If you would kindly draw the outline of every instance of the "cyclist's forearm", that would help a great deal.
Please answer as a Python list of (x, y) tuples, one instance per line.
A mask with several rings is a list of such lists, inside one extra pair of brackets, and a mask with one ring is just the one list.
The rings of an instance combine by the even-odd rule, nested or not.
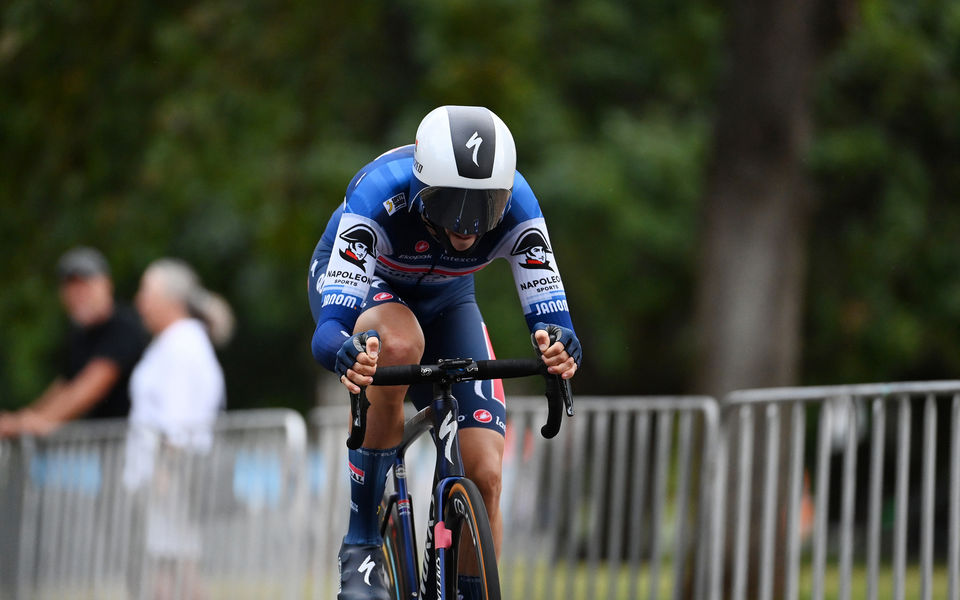
[(535, 332), (535, 324), (539, 322), (557, 325), (573, 330), (573, 324), (569, 312), (565, 311), (559, 311), (546, 315), (535, 313), (526, 313), (524, 316), (531, 334)]
[(329, 371), (334, 372), (338, 352), (344, 341), (352, 335), (352, 326), (335, 319), (328, 319), (319, 321), (312, 338), (311, 345), (311, 350), (316, 361)]

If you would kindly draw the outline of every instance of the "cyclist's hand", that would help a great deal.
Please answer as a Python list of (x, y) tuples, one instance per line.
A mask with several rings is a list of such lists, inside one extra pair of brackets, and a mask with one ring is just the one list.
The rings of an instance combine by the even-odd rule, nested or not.
[(372, 382), (372, 377), (376, 371), (376, 367), (379, 354), (379, 334), (374, 330), (368, 330), (367, 332), (356, 334), (344, 342), (337, 354), (336, 370), (340, 377), (340, 381), (350, 392), (355, 394), (360, 392), (360, 386), (369, 386)]
[[(581, 359), (581, 350), (579, 342), (573, 331), (567, 328), (551, 324), (535, 323), (534, 340), (540, 351), (549, 372), (560, 376), (565, 379), (569, 379), (574, 376)], [(556, 341), (550, 346), (550, 335), (549, 330), (554, 334)]]

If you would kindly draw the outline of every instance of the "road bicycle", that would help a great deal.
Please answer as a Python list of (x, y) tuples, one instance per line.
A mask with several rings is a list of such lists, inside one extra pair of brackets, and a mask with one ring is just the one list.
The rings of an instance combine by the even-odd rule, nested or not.
[[(541, 359), (472, 360), (466, 359), (440, 359), (437, 364), (378, 367), (372, 385), (409, 385), (428, 382), (433, 384), (433, 399), (431, 404), (406, 421), (402, 440), (392, 467), (394, 491), (385, 495), (381, 508), (381, 533), (384, 539), (385, 567), (392, 595), (398, 600), (431, 598), (456, 600), (461, 540), (468, 536), (475, 553), (475, 571), (479, 576), (485, 600), (500, 600), (501, 596), (495, 551), (487, 512), (477, 486), (464, 476), (457, 431), (459, 411), (457, 401), (451, 392), (452, 384), (466, 381), (512, 378), (541, 374), (545, 377), (549, 417), (540, 431), (545, 438), (553, 438), (559, 431), (563, 414), (575, 415), (568, 381), (549, 373)], [(433, 490), (424, 550), (423, 576), (419, 576), (417, 548), (411, 499), (406, 480), (405, 452), (415, 440), (425, 433), (430, 434), (437, 450)], [(360, 394), (351, 394), (352, 430), (346, 445), (352, 449), (360, 448), (365, 435), (368, 401), (362, 388)]]

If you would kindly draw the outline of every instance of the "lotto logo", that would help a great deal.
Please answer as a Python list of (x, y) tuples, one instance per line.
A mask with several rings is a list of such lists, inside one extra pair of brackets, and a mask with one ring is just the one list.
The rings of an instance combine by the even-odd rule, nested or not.
[(378, 302), (383, 301), (389, 300), (393, 298), (393, 295), (387, 292), (380, 292), (373, 296), (373, 300)]
[(484, 409), (478, 409), (472, 414), (475, 420), (481, 423), (490, 423), (493, 418), (492, 414), (488, 411)]

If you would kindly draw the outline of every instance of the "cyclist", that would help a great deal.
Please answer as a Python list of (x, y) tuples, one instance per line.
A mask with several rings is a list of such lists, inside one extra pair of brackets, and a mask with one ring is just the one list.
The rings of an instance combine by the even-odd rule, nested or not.
[[(515, 170), (516, 152), (511, 132), (495, 113), (483, 107), (445, 106), (434, 109), (420, 123), (414, 144), (390, 150), (360, 170), (349, 183), (343, 204), (334, 212), (314, 252), (309, 271), (308, 296), (317, 325), (312, 339), (313, 357), (325, 367), (339, 374), (341, 383), (354, 394), (371, 382), (376, 366), (430, 362), (449, 357), (493, 358), (492, 346), (475, 299), (473, 273), (497, 258), (509, 259), (527, 323), (550, 371), (570, 379), (581, 360), (580, 344), (574, 332), (563, 287), (538, 201), (524, 178)], [(348, 528), (339, 555), (342, 600), (389, 597), (384, 583), (378, 513), (386, 475), (402, 437), (404, 387), (369, 387), (368, 424), (363, 448), (350, 452), (351, 508)], [(460, 383), (452, 388), (460, 407), (460, 438), (465, 474), (477, 484), (486, 505), (498, 553), (503, 534), (499, 508), (505, 425), (504, 393), (501, 381)], [(461, 572), (459, 586), (464, 598), (480, 597), (479, 578)], [(431, 401), (430, 385), (410, 387), (411, 400), (421, 409)], [(557, 342), (550, 346), (547, 325), (558, 333)]]

